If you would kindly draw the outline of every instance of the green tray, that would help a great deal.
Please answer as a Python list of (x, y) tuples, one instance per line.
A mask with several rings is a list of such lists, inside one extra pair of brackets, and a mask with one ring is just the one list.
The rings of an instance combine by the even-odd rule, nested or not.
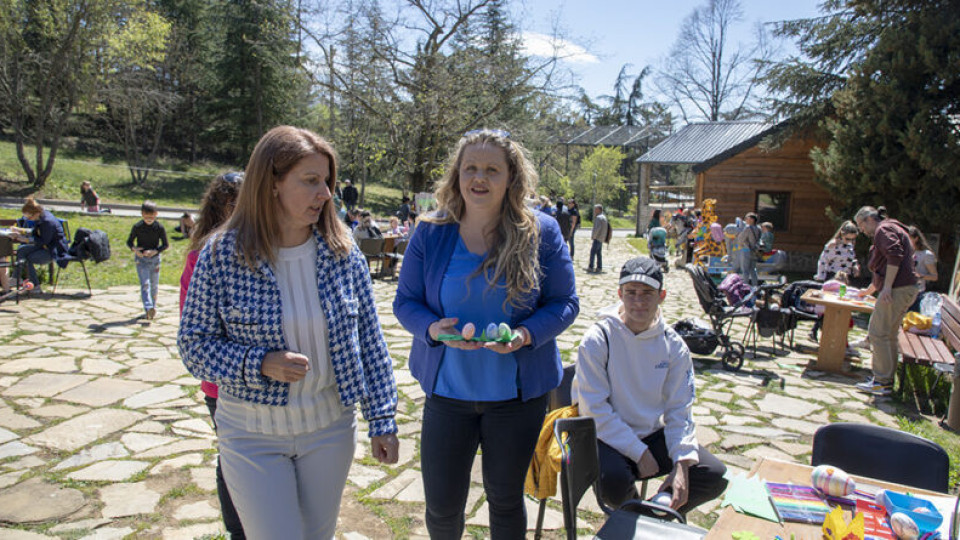
[(514, 332), (509, 338), (503, 339), (505, 338), (490, 339), (474, 337), (469, 340), (464, 340), (461, 335), (449, 334), (442, 334), (438, 336), (437, 341), (465, 341), (489, 343), (489, 342), (504, 343), (508, 343), (523, 335), (519, 332)]

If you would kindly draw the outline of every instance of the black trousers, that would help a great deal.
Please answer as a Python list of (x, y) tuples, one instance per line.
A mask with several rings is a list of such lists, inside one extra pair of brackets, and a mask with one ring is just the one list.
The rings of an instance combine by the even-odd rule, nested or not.
[(421, 438), (421, 465), (426, 504), (425, 522), (432, 540), (459, 540), (463, 535), (465, 519), (464, 515), (470, 482), (471, 469), (479, 447), (483, 454), (482, 466), (483, 482), (490, 513), (490, 536), (495, 540), (524, 538), (527, 526), (523, 491), (526, 471), (530, 463), (546, 411), (546, 395), (524, 401), (517, 399), (494, 402), (479, 402), (463, 401), (435, 395), (425, 400)]
[[(638, 464), (602, 441), (598, 441), (598, 446), (601, 475), (600, 481), (601, 495), (605, 503), (616, 509), (627, 500), (639, 498), (635, 482), (642, 479), (639, 475)], [(724, 491), (727, 485), (727, 480), (723, 478), (727, 468), (719, 460), (703, 447), (699, 446), (698, 453), (699, 463), (690, 467), (688, 477), (688, 502), (678, 510), (683, 515), (703, 503), (716, 498)], [(659, 467), (656, 477), (668, 474), (673, 470), (673, 463), (668, 454), (663, 428), (641, 440), (652, 453)]]
[[(219, 455), (216, 470), (216, 481), (218, 494), (224, 525), (232, 540), (245, 540), (245, 536), (238, 513), (232, 501), (225, 481), (222, 472)], [(205, 402), (210, 412), (211, 417), (214, 421), (214, 426), (216, 430), (215, 412), (217, 407), (217, 400), (208, 396), (204, 396)]]

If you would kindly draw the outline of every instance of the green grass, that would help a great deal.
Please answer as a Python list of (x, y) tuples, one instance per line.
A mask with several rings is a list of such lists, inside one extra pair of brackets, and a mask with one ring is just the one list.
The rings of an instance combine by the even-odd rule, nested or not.
[(898, 415), (897, 420), (899, 428), (903, 431), (915, 434), (939, 444), (948, 454), (950, 462), (950, 470), (949, 485), (954, 490), (960, 483), (960, 438), (956, 434), (942, 428), (937, 423), (926, 420), (913, 421)]
[[(72, 234), (80, 227), (104, 230), (110, 239), (111, 258), (103, 263), (96, 264), (89, 260), (86, 264), (92, 287), (99, 289), (122, 285), (139, 285), (133, 255), (125, 246), (131, 227), (141, 218), (110, 216), (89, 216), (76, 213), (58, 212), (57, 217), (68, 220)], [(180, 239), (180, 235), (172, 230), (176, 223), (172, 220), (161, 220), (167, 231), (170, 247), (162, 256), (160, 284), (179, 286), (179, 279), (182, 271), (189, 240)], [(85, 288), (83, 272), (79, 265), (73, 264), (61, 271), (59, 287), (78, 288)], [(21, 217), (20, 211), (13, 209), (0, 209), (0, 219), (9, 219)], [(45, 287), (48, 280), (44, 280)]]
[[(609, 215), (607, 215), (608, 222), (612, 225), (614, 229), (629, 229), (634, 230), (636, 226), (635, 220)], [(593, 226), (592, 219), (584, 217), (580, 228), (590, 229)]]
[[(20, 197), (32, 194), (39, 198), (46, 198), (79, 201), (79, 186), (82, 181), (89, 180), (105, 205), (113, 203), (139, 204), (148, 198), (162, 206), (196, 208), (209, 181), (218, 173), (241, 168), (245, 164), (220, 164), (204, 162), (190, 165), (178, 162), (161, 162), (155, 167), (175, 172), (152, 173), (144, 187), (134, 184), (127, 168), (123, 163), (106, 162), (100, 157), (80, 154), (65, 148), (61, 149), (55, 162), (53, 172), (43, 189), (36, 193), (31, 189), (17, 157), (14, 143), (0, 140), (0, 195)], [(379, 216), (390, 216), (399, 208), (402, 194), (401, 190), (383, 185), (367, 185), (363, 205)]]
[(642, 238), (628, 238), (627, 241), (631, 246), (644, 255), (649, 255), (649, 251), (647, 245), (647, 241)]

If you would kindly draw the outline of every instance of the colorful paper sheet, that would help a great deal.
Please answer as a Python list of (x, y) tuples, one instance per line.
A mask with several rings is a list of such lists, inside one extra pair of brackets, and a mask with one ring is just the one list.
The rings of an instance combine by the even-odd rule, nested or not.
[(762, 480), (756, 477), (748, 478), (741, 474), (733, 475), (727, 474), (728, 484), (721, 507), (731, 506), (737, 511), (774, 522), (779, 522), (776, 512), (772, 505)]
[(766, 487), (769, 491), (777, 511), (785, 521), (815, 524), (822, 524), (830, 509), (816, 489), (810, 486), (767, 482)]

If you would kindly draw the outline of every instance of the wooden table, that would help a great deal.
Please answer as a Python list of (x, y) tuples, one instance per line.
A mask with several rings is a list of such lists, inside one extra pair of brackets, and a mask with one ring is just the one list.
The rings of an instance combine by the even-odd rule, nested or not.
[[(380, 272), (378, 277), (383, 278), (392, 275), (395, 262), (394, 258), (384, 255), (381, 263)], [(384, 243), (382, 250), (381, 249), (382, 254), (392, 254), (395, 250), (397, 241), (402, 237), (394, 235), (385, 234), (383, 235)]]
[(816, 369), (838, 373), (842, 373), (842, 365), (846, 354), (847, 338), (852, 312), (872, 313), (874, 309), (873, 302), (862, 301), (849, 297), (841, 299), (837, 294), (819, 290), (811, 289), (802, 294), (801, 300), (811, 304), (823, 306), (824, 310), (823, 324), (821, 332)]
[[(770, 539), (777, 535), (783, 538), (788, 538), (794, 533), (796, 540), (820, 540), (822, 536), (822, 526), (802, 523), (786, 522), (783, 525), (737, 512), (731, 507), (725, 507), (721, 513), (719, 518), (705, 538), (705, 540), (716, 539), (730, 540), (732, 532), (750, 530), (762, 539)], [(765, 458), (756, 463), (751, 471), (750, 476), (758, 476), (766, 481), (782, 483), (791, 482), (797, 484), (810, 485), (810, 475), (813, 468), (806, 465), (784, 462)], [(851, 475), (856, 481), (878, 487), (930, 497), (944, 498), (949, 495), (858, 476)], [(952, 516), (944, 515), (944, 522), (949, 524)], [(845, 510), (845, 519), (849, 521), (852, 517)]]

